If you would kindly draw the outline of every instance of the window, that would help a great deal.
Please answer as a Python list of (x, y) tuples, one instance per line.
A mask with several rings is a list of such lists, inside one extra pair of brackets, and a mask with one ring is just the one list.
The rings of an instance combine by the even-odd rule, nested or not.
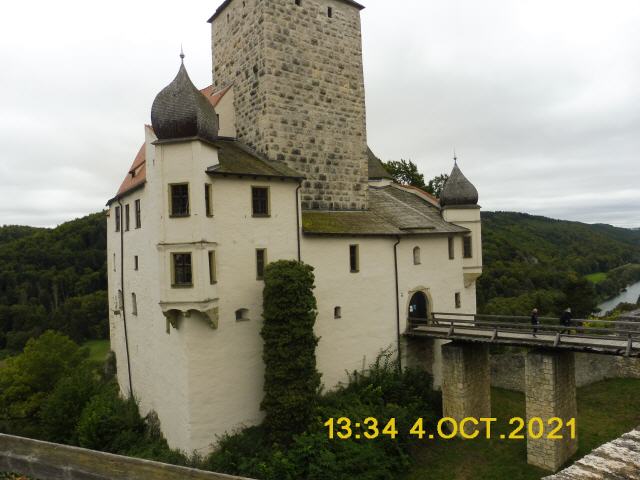
[(334, 309), (334, 317), (335, 319), (339, 319), (342, 317), (341, 312), (341, 308), (340, 306), (336, 306)]
[(455, 252), (454, 245), (455, 247), (454, 241), (454, 237), (452, 236), (451, 235), (448, 239), (448, 249), (449, 259), (452, 260), (455, 258)]
[(209, 274), (210, 284), (214, 284), (217, 282), (216, 267), (216, 262), (215, 251), (209, 251), (208, 254), (208, 258)]
[(460, 309), (461, 307), (461, 294), (459, 293), (455, 293), (455, 307), (456, 309)]
[(329, 18), (332, 18), (333, 16), (333, 11), (332, 7), (328, 7), (327, 14)]
[(131, 205), (127, 204), (125, 206), (125, 231), (129, 231), (130, 229), (130, 206)]
[(170, 216), (175, 217), (182, 217), (189, 216), (189, 189), (188, 184), (175, 184), (170, 186)]
[(269, 187), (252, 187), (252, 213), (254, 217), (264, 217), (269, 216)]
[(357, 273), (359, 270), (359, 246), (357, 245), (350, 245), (349, 249), (350, 255), (350, 272), (353, 273)]
[(118, 290), (118, 309), (121, 310), (123, 309), (123, 294), (122, 290)]
[(134, 293), (132, 293), (132, 314), (137, 316), (137, 301), (136, 294)]
[(264, 277), (264, 270), (266, 263), (266, 249), (256, 249), (256, 264), (257, 280), (262, 280)]
[(134, 256), (134, 270), (137, 271), (139, 270), (139, 258), (136, 254), (136, 256)]
[(464, 258), (472, 258), (472, 237), (470, 236), (465, 236), (463, 239), (463, 254)]
[(235, 315), (236, 321), (248, 321), (249, 319), (249, 310), (245, 308), (240, 309), (236, 310)]
[(120, 231), (121, 225), (121, 211), (119, 206), (116, 206), (115, 209), (115, 231), (118, 232)]
[(298, 6), (301, 6), (301, 0), (295, 0), (295, 4)]
[(213, 216), (211, 199), (211, 191), (212, 187), (211, 184), (205, 184), (205, 207), (206, 215), (207, 217), (211, 217)]
[(173, 279), (172, 285), (175, 287), (185, 287), (192, 286), (192, 261), (190, 253), (174, 253), (172, 256), (172, 261)]
[(136, 199), (138, 200), (135, 200), (135, 225), (136, 229), (137, 229), (141, 228), (141, 203), (140, 199)]
[(421, 264), (420, 253), (420, 247), (415, 246), (413, 250), (413, 261), (414, 265), (419, 265)]
[(113, 257), (113, 270), (115, 273), (116, 269), (116, 255), (114, 252)]

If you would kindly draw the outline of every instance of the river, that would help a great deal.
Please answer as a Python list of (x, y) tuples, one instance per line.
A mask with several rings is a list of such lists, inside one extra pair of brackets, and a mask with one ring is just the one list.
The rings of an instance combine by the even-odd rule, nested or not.
[(626, 291), (613, 298), (602, 303), (598, 306), (601, 310), (600, 316), (609, 311), (615, 308), (619, 303), (623, 302), (632, 303), (636, 303), (640, 294), (640, 281), (627, 287)]

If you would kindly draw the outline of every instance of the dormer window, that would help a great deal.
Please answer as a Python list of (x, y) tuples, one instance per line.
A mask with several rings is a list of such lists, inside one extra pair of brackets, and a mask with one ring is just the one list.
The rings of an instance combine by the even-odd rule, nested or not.
[(170, 185), (170, 217), (184, 217), (189, 216), (189, 187), (187, 183), (175, 184)]

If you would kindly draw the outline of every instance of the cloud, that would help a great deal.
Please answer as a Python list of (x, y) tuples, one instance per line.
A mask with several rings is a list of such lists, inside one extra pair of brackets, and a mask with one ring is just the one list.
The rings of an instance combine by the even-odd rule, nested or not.
[[(454, 0), (450, 2), (399, 0), (391, 6), (384, 0), (368, 0), (362, 15), (369, 143), (383, 159), (411, 158), (430, 177), (451, 170), (453, 148), (457, 149), (463, 171), (477, 185), (484, 209), (517, 210), (583, 221), (639, 227), (640, 127), (640, 3), (634, 0), (603, 1), (579, 0), (525, 2)], [(0, 223), (19, 223), (48, 226), (101, 209), (116, 190), (139, 147), (154, 95), (176, 75), (180, 45), (184, 43), (190, 75), (197, 85), (205, 86), (211, 82), (210, 30), (206, 20), (218, 5), (209, 1), (193, 0), (188, 6), (165, 0), (130, 2), (115, 0), (97, 8), (91, 2), (70, 0), (54, 2), (11, 3), (9, 20), (0, 31), (0, 54), (4, 60), (0, 82)]]

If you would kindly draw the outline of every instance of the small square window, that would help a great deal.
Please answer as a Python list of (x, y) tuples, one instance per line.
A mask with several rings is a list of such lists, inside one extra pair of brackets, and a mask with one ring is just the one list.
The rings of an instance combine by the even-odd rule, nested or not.
[(470, 236), (465, 236), (463, 239), (463, 257), (469, 259), (467, 258), (472, 258), (473, 253), (472, 250), (472, 237)]
[(270, 212), (269, 205), (269, 187), (252, 187), (252, 213), (254, 217), (265, 217), (269, 216)]
[(189, 287), (193, 285), (192, 280), (192, 262), (191, 253), (174, 253), (172, 256), (172, 266), (173, 272), (172, 285), (175, 287)]
[(350, 271), (351, 273), (355, 273), (359, 272), (359, 245), (350, 245), (349, 249)]
[(256, 249), (256, 276), (257, 280), (263, 280), (264, 276), (264, 271), (267, 260), (266, 259), (266, 249)]
[(176, 184), (170, 185), (170, 216), (175, 217), (182, 217), (189, 216), (189, 189), (188, 184)]
[(456, 309), (460, 309), (461, 307), (461, 295), (458, 291), (456, 294), (455, 292), (455, 307)]
[(235, 315), (236, 321), (248, 321), (249, 319), (249, 310), (245, 308), (241, 308), (241, 309), (236, 310)]
[(454, 238), (455, 237), (451, 236), (448, 239), (448, 249), (449, 259), (452, 260), (455, 258), (455, 247)]

